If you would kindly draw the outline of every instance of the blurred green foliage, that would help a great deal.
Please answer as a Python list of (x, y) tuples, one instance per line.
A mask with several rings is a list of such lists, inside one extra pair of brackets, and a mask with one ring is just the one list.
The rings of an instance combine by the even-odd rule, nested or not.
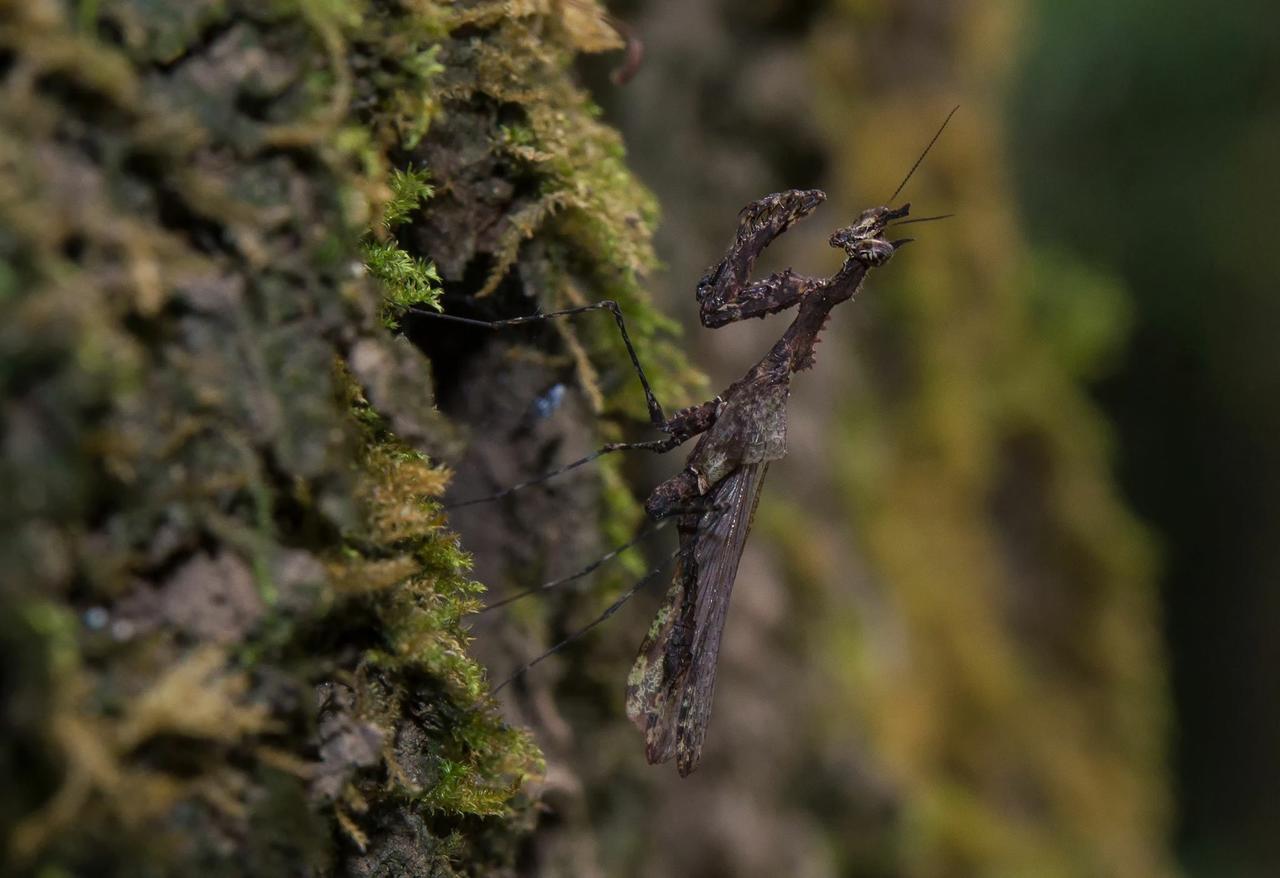
[[(992, 59), (1012, 56), (1021, 5), (1000, 2), (946, 10), (920, 5), (881, 17), (863, 10), (829, 16), (817, 40), (828, 90), (821, 105), (842, 168), (889, 168), (907, 163), (953, 103), (962, 109), (908, 188), (911, 201), (958, 214), (957, 219), (919, 228), (919, 239), (876, 278), (865, 331), (858, 339), (859, 380), (841, 406), (839, 479), (847, 512), (876, 576), (874, 625), (844, 616), (825, 626), (842, 695), (869, 729), (871, 747), (900, 786), (903, 812), (898, 856), (910, 875), (1167, 875), (1171, 867), (1164, 846), (1169, 811), (1163, 759), (1165, 695), (1149, 541), (1110, 483), (1106, 426), (1077, 383), (1103, 366), (1124, 337), (1125, 300), (1120, 285), (1081, 261), (1031, 249), (1021, 236), (1002, 159), (1001, 100), (1012, 71)], [(927, 45), (932, 66), (905, 74), (886, 59), (917, 56)], [(846, 111), (848, 81), (860, 81), (858, 111)], [(837, 195), (852, 209), (852, 193)]]
[(1280, 675), (1273, 631), (1280, 623), (1275, 587), (1280, 568), (1274, 535), (1280, 524), (1280, 407), (1280, 355), (1274, 337), (1280, 322), (1280, 254), (1272, 240), (1280, 180), (1275, 168), (1280, 142), (1280, 6), (1253, 0), (1207, 7), (1194, 2), (1080, 3), (1036, 3), (1021, 55), (1010, 121), (1021, 200), (1031, 237), (1118, 277), (1132, 296), (1133, 338), (1126, 354), (1097, 392), (1119, 429), (1122, 480), (1140, 512), (1164, 534), (1164, 588), (1178, 708), (1177, 759), (1182, 817), (1178, 843), (1194, 875), (1272, 875), (1280, 868), (1280, 848), (1274, 830), (1280, 810), (1275, 780), (1280, 774), (1280, 708), (1273, 697)]

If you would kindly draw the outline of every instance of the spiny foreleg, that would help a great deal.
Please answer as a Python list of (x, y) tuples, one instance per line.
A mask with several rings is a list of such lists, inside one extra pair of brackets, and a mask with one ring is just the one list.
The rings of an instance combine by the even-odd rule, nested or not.
[(744, 319), (776, 313), (797, 304), (807, 292), (824, 281), (795, 274), (788, 269), (760, 281), (748, 283), (754, 265), (761, 252), (779, 235), (818, 206), (826, 198), (822, 190), (789, 190), (762, 198), (743, 209), (735, 238), (723, 259), (710, 269), (699, 282), (697, 291), (700, 319), (704, 326), (713, 328)]

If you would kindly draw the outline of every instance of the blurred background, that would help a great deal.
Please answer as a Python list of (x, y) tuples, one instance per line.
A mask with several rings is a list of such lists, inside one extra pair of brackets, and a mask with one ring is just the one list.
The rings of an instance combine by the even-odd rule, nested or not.
[[(764, 193), (792, 187), (824, 187), (828, 204), (774, 245), (761, 269), (827, 274), (839, 265), (826, 235), (889, 195), (952, 105), (961, 111), (905, 192), (916, 214), (956, 213), (953, 220), (915, 227), (918, 241), (872, 278), (859, 301), (836, 314), (814, 368), (794, 383), (789, 457), (774, 466), (736, 589), (707, 756), (695, 777), (663, 787), (644, 815), (621, 813), (618, 822), (645, 821), (664, 842), (652, 870), (672, 874), (1158, 875), (1259, 876), (1280, 874), (1280, 598), (1279, 594), (1280, 444), (1277, 260), (1270, 217), (1280, 196), (1280, 6), (1257, 0), (1207, 6), (1187, 0), (971, 0), (656, 0), (609, 4), (644, 42), (644, 66), (625, 88), (608, 84), (609, 58), (593, 59), (584, 72), (664, 212), (657, 244), (666, 269), (651, 285), (663, 311), (685, 322), (690, 350), (718, 388), (737, 378), (783, 330), (785, 317), (712, 331), (696, 328), (694, 283), (730, 240), (739, 208)], [(598, 808), (597, 827), (607, 841), (610, 811)], [(695, 817), (704, 829), (692, 840), (679, 830)]]

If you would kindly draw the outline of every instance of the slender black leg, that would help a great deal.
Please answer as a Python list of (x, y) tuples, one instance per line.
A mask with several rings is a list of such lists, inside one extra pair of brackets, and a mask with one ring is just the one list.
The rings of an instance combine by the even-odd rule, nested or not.
[(611, 617), (632, 597), (641, 589), (658, 577), (670, 562), (676, 559), (682, 550), (678, 548), (658, 566), (629, 588), (596, 619), (553, 646), (545, 652), (520, 666), (506, 679), (492, 689), (494, 694), (547, 658), (559, 652)]
[(445, 505), (445, 510), (452, 510), (491, 501), (497, 500), (530, 486), (547, 481), (566, 472), (579, 467), (610, 453), (626, 450), (646, 450), (661, 454), (670, 451), (685, 441), (689, 437), (671, 436), (660, 440), (631, 443), (611, 443), (584, 457), (536, 477), (516, 484), (493, 494)]
[[(686, 549), (685, 541), (681, 538), (681, 545), (641, 579), (624, 592), (597, 617), (583, 626), (537, 657), (531, 659), (517, 668), (504, 680), (493, 687), (494, 694), (543, 660), (551, 657), (585, 635), (589, 631), (616, 613), (641, 589), (658, 577), (659, 573), (666, 569), (668, 564), (677, 559)], [(493, 608), (508, 603), (527, 594), (557, 586), (562, 582), (575, 579), (583, 573), (588, 572), (630, 545), (663, 526), (663, 521), (658, 521), (646, 529), (634, 540), (610, 553), (585, 571), (562, 581), (550, 582), (546, 585), (515, 595), (499, 604), (493, 604)], [(699, 515), (709, 512), (723, 512), (725, 508), (712, 503), (696, 502), (686, 506), (673, 509), (672, 513), (695, 513)]]
[(726, 506), (712, 503), (706, 498), (698, 498), (686, 505), (671, 507), (666, 512), (666, 517), (655, 521), (650, 520), (636, 534), (632, 539), (616, 547), (573, 574), (526, 589), (488, 604), (470, 615), (480, 615), (512, 603), (529, 596), (553, 590), (575, 581), (595, 571), (606, 563), (639, 543), (652, 534), (662, 529), (671, 521), (673, 516), (691, 514), (701, 515), (710, 512), (720, 512), (726, 510)]
[(485, 328), (497, 329), (601, 310), (609, 311), (613, 316), (632, 363), (641, 383), (646, 399), (650, 419), (654, 426), (661, 430), (666, 423), (666, 418), (643, 370), (625, 324), (619, 304), (612, 300), (606, 300), (593, 304), (562, 310), (495, 321), (486, 321), (446, 314), (423, 308), (413, 307), (409, 309), (413, 314)]
[(615, 548), (574, 574), (524, 590), (486, 605), (471, 615), (479, 615), (501, 607), (528, 596), (552, 590), (584, 577), (628, 549), (634, 546), (651, 534), (663, 528), (668, 520), (649, 522), (629, 541)]

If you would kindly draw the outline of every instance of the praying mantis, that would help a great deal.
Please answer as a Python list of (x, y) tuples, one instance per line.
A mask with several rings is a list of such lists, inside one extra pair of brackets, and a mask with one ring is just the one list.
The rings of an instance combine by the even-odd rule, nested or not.
[[(711, 400), (667, 415), (650, 387), (617, 302), (603, 301), (575, 308), (496, 321), (483, 321), (419, 310), (430, 317), (494, 329), (600, 311), (612, 314), (642, 387), (651, 423), (665, 438), (638, 442), (612, 443), (583, 458), (492, 495), (456, 504), (454, 508), (500, 498), (613, 452), (635, 449), (665, 454), (697, 438), (682, 470), (656, 487), (645, 501), (645, 512), (655, 524), (675, 520), (679, 537), (674, 574), (664, 601), (639, 650), (626, 684), (626, 714), (644, 735), (646, 759), (652, 764), (675, 760), (680, 776), (688, 776), (700, 761), (712, 708), (718, 654), (732, 588), (769, 464), (786, 454), (787, 404), (793, 375), (812, 367), (818, 340), (834, 308), (855, 298), (872, 270), (884, 267), (911, 238), (888, 239), (890, 226), (943, 219), (950, 215), (909, 219), (910, 203), (890, 208), (955, 113), (954, 108), (885, 205), (865, 209), (852, 224), (835, 230), (828, 243), (844, 253), (843, 265), (829, 278), (808, 277), (786, 270), (752, 282), (754, 263), (769, 244), (826, 200), (819, 189), (795, 189), (765, 196), (740, 211), (738, 227), (725, 255), (698, 281), (696, 297), (701, 325), (710, 329), (795, 309), (795, 317), (772, 348), (737, 381)], [(611, 616), (637, 591), (660, 572), (659, 568), (626, 591), (594, 622), (516, 671), (516, 677)], [(627, 544), (574, 576), (535, 588), (492, 606), (575, 579), (632, 544)]]

